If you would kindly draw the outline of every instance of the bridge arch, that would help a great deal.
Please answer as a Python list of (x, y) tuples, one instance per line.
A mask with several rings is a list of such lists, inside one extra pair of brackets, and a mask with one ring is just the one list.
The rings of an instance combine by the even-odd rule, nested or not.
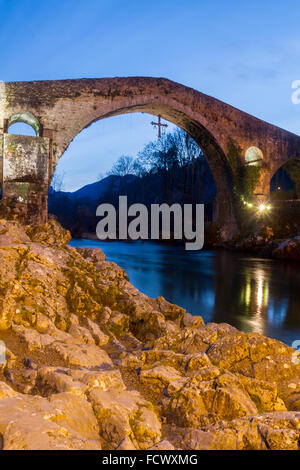
[(271, 191), (274, 193), (283, 191), (287, 191), (294, 192), (294, 196), (300, 200), (300, 158), (292, 158), (294, 159), (289, 159), (286, 163), (282, 165), (274, 171), (270, 183), (271, 187)]
[[(164, 100), (156, 99), (155, 102), (151, 101), (134, 106), (132, 106), (130, 102), (126, 105), (112, 110), (103, 114), (98, 109), (94, 109), (92, 115), (87, 119), (86, 113), (82, 110), (81, 116), (72, 132), (68, 133), (68, 140), (63, 143), (62, 147), (58, 146), (54, 155), (52, 172), (54, 173), (56, 165), (75, 137), (83, 130), (87, 128), (95, 122), (115, 116), (130, 113), (146, 113), (150, 115), (161, 115), (163, 119), (167, 120), (188, 133), (196, 142), (204, 153), (214, 178), (217, 190), (214, 206), (214, 221), (222, 226), (225, 236), (236, 229), (233, 205), (233, 193), (230, 181), (230, 168), (224, 152), (216, 139), (206, 127), (198, 121), (192, 119), (180, 109), (164, 104)], [(66, 118), (66, 123), (68, 122), (68, 118)]]

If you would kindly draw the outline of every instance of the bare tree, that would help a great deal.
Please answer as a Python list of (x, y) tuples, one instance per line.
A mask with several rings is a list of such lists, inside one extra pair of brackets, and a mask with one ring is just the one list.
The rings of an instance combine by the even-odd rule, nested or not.
[(112, 167), (110, 171), (107, 172), (107, 175), (114, 175), (123, 176), (134, 173), (134, 160), (132, 157), (123, 155), (118, 159)]
[(138, 155), (138, 160), (145, 169), (147, 171), (156, 172), (162, 169), (168, 171), (175, 167), (183, 167), (191, 163), (199, 158), (205, 158), (199, 146), (184, 130), (178, 128), (172, 133), (166, 133), (159, 139), (146, 145), (142, 151)]

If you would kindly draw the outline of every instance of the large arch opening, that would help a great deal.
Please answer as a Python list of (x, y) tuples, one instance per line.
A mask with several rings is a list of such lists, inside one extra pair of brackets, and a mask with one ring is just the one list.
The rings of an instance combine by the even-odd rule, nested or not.
[[(132, 203), (138, 202), (143, 204), (168, 202), (170, 204), (175, 202), (188, 203), (204, 202), (206, 206), (205, 217), (207, 222), (212, 220), (217, 186), (206, 155), (189, 133), (165, 120), (169, 127), (165, 130), (161, 139), (157, 139), (157, 129), (152, 128), (151, 121), (157, 121), (157, 116), (146, 113), (140, 114), (132, 113), (114, 113), (104, 119), (96, 120), (79, 132), (70, 146), (59, 161), (56, 167), (49, 192), (49, 213), (54, 213), (67, 228), (71, 228), (71, 219), (76, 219), (76, 223), (72, 225), (72, 231), (75, 236), (79, 236), (83, 233), (91, 232), (95, 234), (96, 216), (96, 205), (101, 202), (116, 202), (113, 185), (117, 185), (118, 178), (108, 177), (101, 165), (97, 166), (93, 158), (93, 163), (96, 167), (91, 171), (93, 175), (86, 184), (81, 183), (78, 187), (79, 178), (73, 187), (67, 174), (71, 171), (74, 176), (75, 169), (71, 162), (77, 160), (82, 173), (89, 164), (87, 159), (81, 152), (86, 144), (88, 151), (88, 139), (90, 138), (93, 146), (98, 146), (99, 153), (103, 144), (106, 151), (110, 152), (102, 128), (107, 129), (111, 147), (117, 141), (124, 139), (124, 134), (121, 129), (125, 121), (138, 116), (142, 126), (132, 132), (131, 140), (138, 141), (140, 147), (135, 155), (118, 143), (119, 152), (118, 157), (130, 155), (132, 160), (142, 166), (140, 174), (132, 168), (128, 170), (138, 181), (127, 181), (124, 177), (121, 186), (123, 194), (129, 194), (128, 201)], [(147, 152), (156, 151), (169, 153), (170, 163), (164, 172), (160, 166), (156, 172), (154, 165), (147, 167), (147, 156), (140, 157), (148, 143)], [(100, 196), (91, 203), (87, 200), (91, 196), (90, 192), (94, 190), (99, 192), (101, 185), (108, 184), (107, 192), (101, 200)], [(144, 139), (136, 136), (142, 132), (142, 127), (146, 127), (149, 131)], [(105, 125), (111, 121), (116, 123), (113, 127), (115, 136)], [(205, 141), (206, 147), (214, 144)], [(78, 141), (80, 150), (75, 150)], [(110, 167), (115, 161), (112, 157)], [(130, 183), (133, 189), (130, 195)], [(100, 139), (96, 141), (98, 132)], [(97, 176), (102, 172), (101, 179)], [(62, 163), (68, 161), (68, 166)], [(109, 190), (113, 193), (108, 194)]]
[[(214, 203), (214, 220), (222, 229), (222, 238), (230, 238), (237, 229), (233, 200), (233, 193), (231, 181), (231, 172), (229, 164), (223, 150), (212, 134), (204, 125), (184, 112), (180, 103), (175, 106), (167, 104), (168, 100), (160, 98), (154, 101), (146, 96), (141, 98), (142, 103), (134, 106), (126, 104), (131, 102), (128, 98), (124, 99), (126, 106), (118, 106), (117, 109), (99, 114), (99, 110), (95, 104), (92, 110), (90, 105), (86, 113), (82, 112), (81, 119), (76, 119), (61, 134), (57, 134), (54, 149), (53, 157), (54, 166), (58, 161), (74, 138), (83, 130), (90, 126), (97, 121), (124, 114), (141, 113), (145, 113), (155, 116), (161, 115), (163, 119), (172, 123), (186, 132), (198, 145), (204, 154), (206, 158), (215, 181), (217, 192)], [(113, 101), (110, 107), (115, 107)]]
[(291, 159), (279, 168), (277, 170), (274, 174), (271, 180), (270, 185), (270, 189), (273, 200), (291, 200), (300, 199), (300, 159)]

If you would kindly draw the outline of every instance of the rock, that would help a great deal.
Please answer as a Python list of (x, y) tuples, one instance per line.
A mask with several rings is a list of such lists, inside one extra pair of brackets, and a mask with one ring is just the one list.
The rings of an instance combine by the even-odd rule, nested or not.
[(279, 397), (278, 392), (278, 388), (276, 384), (268, 382), (247, 377), (242, 375), (238, 375), (239, 380), (243, 385), (248, 394), (254, 402), (255, 402), (259, 412), (276, 411), (286, 411), (286, 407), (283, 400)]
[(6, 365), (4, 368), (3, 373), (3, 374), (5, 378), (9, 383), (14, 384), (15, 380), (14, 381), (14, 376), (13, 374)]
[(169, 366), (158, 365), (158, 366), (152, 368), (147, 370), (142, 370), (140, 373), (140, 381), (153, 389), (157, 391), (161, 390), (168, 386), (171, 382), (177, 380), (181, 378), (181, 376), (177, 370)]
[(180, 324), (185, 314), (186, 313), (184, 309), (168, 302), (168, 301), (161, 296), (158, 296), (154, 304), (154, 308), (157, 307), (156, 310), (160, 311), (165, 317), (168, 320), (174, 321)]
[(219, 377), (221, 373), (220, 369), (214, 366), (204, 366), (197, 370), (192, 372), (192, 374), (188, 369), (188, 374), (191, 376), (190, 383), (194, 383), (211, 381)]
[(36, 330), (19, 325), (13, 325), (13, 330), (17, 335), (20, 339), (22, 343), (26, 344), (26, 346), (29, 352), (39, 349), (43, 349), (50, 345), (54, 342), (54, 338), (47, 334), (39, 334)]
[(81, 256), (96, 265), (102, 265), (102, 263), (106, 261), (106, 256), (100, 248), (79, 248), (77, 247), (76, 249)]
[[(101, 370), (93, 371), (81, 372), (82, 375), (79, 379), (82, 383), (87, 385), (89, 391), (94, 388), (98, 390), (106, 391), (115, 390), (122, 391), (126, 389), (125, 385), (122, 378), (120, 371), (115, 369), (110, 370)], [(71, 372), (72, 376), (76, 378), (76, 372)]]
[(99, 431), (98, 424), (91, 405), (86, 399), (69, 393), (57, 393), (59, 394), (54, 394), (49, 397), (49, 401), (51, 405), (62, 412), (58, 416), (55, 422), (60, 425), (71, 430), (73, 435), (76, 435), (77, 438), (85, 440), (87, 445), (96, 449), (101, 447), (99, 436)]
[(172, 444), (167, 440), (163, 440), (156, 445), (148, 449), (149, 450), (155, 450), (159, 451), (164, 450), (176, 450)]
[(36, 363), (33, 363), (35, 362), (31, 360), (33, 359), (28, 358), (24, 358), (23, 361), (24, 366), (29, 369), (36, 369), (37, 367)]
[(115, 450), (136, 450), (136, 448), (133, 444), (130, 438), (129, 437), (125, 437), (118, 446)]
[(89, 344), (95, 344), (95, 342), (92, 335), (88, 329), (84, 327), (74, 324), (72, 324), (68, 331), (68, 333), (77, 339), (84, 343)]
[(223, 337), (216, 341), (207, 353), (211, 362), (219, 367), (227, 369), (233, 372), (252, 377), (257, 379), (275, 383), (279, 386), (289, 378), (290, 382), (293, 377), (300, 378), (300, 364), (293, 363), (292, 359), (293, 349), (275, 340), (263, 336), (257, 333), (252, 333), (248, 334), (242, 333)]
[(183, 318), (183, 325), (186, 327), (190, 327), (198, 329), (204, 326), (204, 322), (202, 317), (200, 316), (192, 315), (188, 313), (186, 313)]
[(96, 344), (101, 347), (102, 346), (106, 345), (109, 341), (109, 336), (104, 333), (100, 328), (98, 324), (97, 324), (87, 317), (83, 317), (81, 321), (84, 326), (88, 329), (92, 336)]
[(278, 245), (272, 252), (272, 257), (279, 259), (285, 259), (300, 260), (300, 236), (298, 236), (291, 239), (289, 239), (285, 240)]
[(287, 413), (264, 414), (249, 418), (240, 419), (227, 422), (223, 421), (202, 430), (193, 429), (187, 431), (182, 440), (184, 448), (196, 450), (290, 450), (299, 450), (298, 443), (300, 435), (300, 427), (299, 425), (300, 413)]
[(226, 324), (204, 324), (201, 316), (193, 316), (162, 298), (150, 299), (131, 285), (124, 270), (113, 263), (107, 262), (100, 250), (76, 250), (68, 246), (69, 234), (53, 221), (41, 227), (23, 227), (17, 222), (0, 221), (0, 338), (6, 345), (6, 363), (0, 367), (0, 449), (101, 449), (101, 442), (105, 449), (131, 450), (138, 449), (166, 450), (181, 449), (298, 449), (300, 440), (300, 365), (293, 360), (294, 350), (284, 344), (255, 333), (245, 334)]
[(116, 448), (128, 436), (134, 444), (136, 443), (138, 448), (142, 449), (146, 449), (153, 445), (161, 440), (161, 424), (150, 403), (143, 399), (139, 393), (135, 391), (129, 391), (117, 392), (113, 391), (109, 392), (93, 389), (90, 394), (90, 399), (98, 421), (101, 437), (108, 443)]
[(225, 324), (216, 324), (212, 323), (198, 329), (187, 327), (178, 331), (171, 332), (155, 341), (154, 346), (155, 349), (169, 349), (184, 354), (195, 354), (207, 352), (210, 346), (219, 338), (226, 336), (237, 334), (237, 330), (229, 325)]
[(52, 324), (49, 318), (45, 315), (39, 312), (38, 311), (36, 315), (35, 328), (37, 331), (38, 332), (43, 334), (47, 332), (51, 328)]
[[(12, 397), (0, 400), (0, 434), (3, 438), (3, 450), (46, 450), (89, 449), (100, 450), (101, 446), (97, 431), (97, 425), (91, 407), (87, 402), (79, 401), (74, 402), (75, 397), (67, 396), (60, 398), (54, 395), (51, 403), (47, 399), (41, 397), (18, 394)], [(80, 412), (84, 409), (84, 413)]]
[(54, 220), (49, 220), (47, 223), (41, 226), (31, 226), (27, 228), (26, 232), (29, 237), (33, 242), (45, 244), (50, 245), (57, 247), (65, 247), (70, 240), (71, 240), (71, 236), (70, 232), (62, 228), (60, 224)]
[(0, 246), (7, 246), (23, 244), (27, 244), (31, 240), (26, 233), (23, 226), (18, 222), (8, 221), (4, 219), (0, 219)]
[(188, 355), (186, 357), (186, 363), (187, 361), (186, 368), (187, 372), (190, 373), (201, 368), (210, 366), (212, 364), (211, 363), (208, 357), (205, 353), (198, 353), (200, 354)]
[(68, 366), (78, 366), (90, 368), (97, 367), (112, 367), (112, 362), (111, 360), (105, 351), (94, 345), (90, 344), (79, 344), (67, 343), (55, 341), (48, 345), (48, 351), (57, 353)]
[(141, 318), (132, 323), (131, 328), (135, 336), (139, 339), (145, 341), (150, 341), (155, 339), (161, 336), (165, 333), (167, 326), (166, 320), (164, 315), (157, 311), (151, 311), (143, 314)]
[(232, 387), (224, 388), (222, 387), (215, 389), (213, 383), (205, 382), (201, 382), (197, 385), (193, 384), (183, 387), (178, 395), (171, 400), (167, 408), (167, 412), (170, 421), (175, 423), (180, 426), (198, 428), (214, 422), (220, 419), (229, 421), (235, 418), (250, 415), (254, 415), (258, 412), (256, 407), (247, 394), (243, 393), (240, 389)]
[[(142, 353), (141, 359), (144, 365), (153, 365), (157, 363), (160, 365), (169, 366), (183, 372), (185, 369), (187, 361), (187, 357), (185, 355), (168, 350), (147, 350)], [(146, 367), (143, 368), (146, 369)]]
[(18, 393), (17, 392), (4, 382), (0, 382), (0, 399), (13, 397), (14, 396)]
[(35, 384), (37, 388), (43, 396), (50, 396), (50, 395), (62, 392), (67, 392), (70, 394), (82, 397), (84, 397), (88, 387), (83, 383), (79, 381), (73, 380), (72, 376), (70, 376), (68, 369), (64, 368), (44, 367), (38, 368), (36, 379), (36, 384)]
[(129, 330), (129, 317), (126, 315), (122, 313), (115, 311), (113, 311), (108, 321), (108, 326), (110, 329), (117, 337), (125, 335)]

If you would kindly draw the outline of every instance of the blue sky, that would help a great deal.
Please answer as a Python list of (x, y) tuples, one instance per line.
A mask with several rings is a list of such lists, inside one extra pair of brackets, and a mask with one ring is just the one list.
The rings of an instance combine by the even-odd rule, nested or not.
[[(291, 104), (291, 82), (300, 78), (300, 2), (292, 0), (255, 0), (249, 1), (225, 0), (106, 0), (91, 1), (64, 0), (58, 1), (0, 0), (0, 80), (4, 81), (123, 76), (162, 76), (190, 86), (224, 101), (252, 114), (296, 133), (300, 134), (300, 105)], [(156, 135), (150, 124), (151, 115), (125, 115), (98, 122), (77, 136), (61, 160), (59, 167), (65, 174), (65, 189), (72, 190), (94, 180), (99, 173), (104, 173), (121, 154), (134, 154)]]

